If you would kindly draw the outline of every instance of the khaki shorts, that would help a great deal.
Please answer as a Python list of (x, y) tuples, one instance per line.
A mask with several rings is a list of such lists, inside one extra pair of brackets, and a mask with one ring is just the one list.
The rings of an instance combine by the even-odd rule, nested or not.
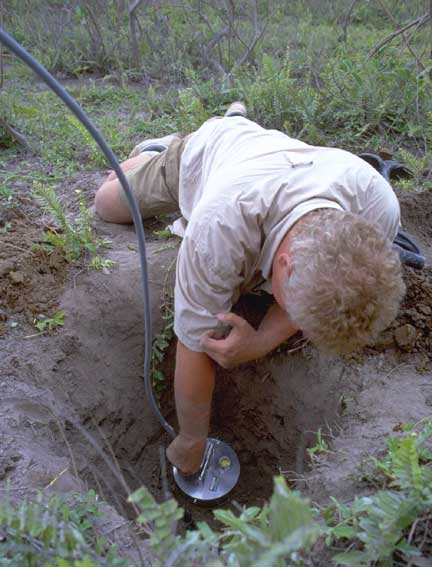
[[(124, 173), (135, 196), (143, 219), (177, 211), (179, 207), (179, 172), (181, 155), (189, 136), (175, 139), (166, 150), (155, 156), (150, 156), (137, 167)], [(127, 203), (123, 190), (121, 190), (122, 199)]]

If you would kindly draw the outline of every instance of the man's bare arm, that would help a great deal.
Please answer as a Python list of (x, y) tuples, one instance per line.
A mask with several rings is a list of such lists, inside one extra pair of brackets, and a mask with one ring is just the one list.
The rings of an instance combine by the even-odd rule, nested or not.
[(204, 452), (208, 435), (211, 405), (215, 379), (215, 365), (206, 353), (193, 352), (178, 340), (177, 347), (175, 377), (175, 398), (177, 414), (180, 430), (178, 435), (168, 448), (167, 453), (169, 460), (185, 474), (192, 474), (199, 469)]
[(218, 315), (219, 320), (232, 326), (230, 333), (224, 340), (213, 339), (212, 330), (201, 337), (201, 343), (206, 353), (223, 367), (230, 368), (242, 363), (261, 358), (278, 346), (282, 342), (295, 334), (299, 330), (290, 320), (287, 314), (278, 304), (274, 304), (269, 309), (257, 330), (252, 327), (246, 320), (232, 313)]

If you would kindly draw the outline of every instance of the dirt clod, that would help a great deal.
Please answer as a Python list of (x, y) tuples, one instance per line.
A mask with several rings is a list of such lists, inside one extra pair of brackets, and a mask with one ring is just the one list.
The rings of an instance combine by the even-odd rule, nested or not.
[(19, 271), (13, 271), (9, 272), (9, 277), (12, 283), (16, 285), (18, 285), (24, 283), (25, 277), (23, 273)]
[(395, 340), (398, 346), (402, 349), (406, 351), (411, 351), (414, 347), (416, 342), (417, 334), (416, 328), (410, 324), (405, 324), (395, 330)]
[(383, 159), (385, 160), (389, 160), (392, 159), (393, 155), (393, 151), (389, 148), (383, 147), (378, 152), (379, 156)]

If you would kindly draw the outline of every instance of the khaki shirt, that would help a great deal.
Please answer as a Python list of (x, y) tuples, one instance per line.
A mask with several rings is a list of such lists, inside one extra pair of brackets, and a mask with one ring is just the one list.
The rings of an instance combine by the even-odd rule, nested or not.
[(363, 160), (348, 152), (339, 149), (310, 146), (275, 130), (267, 130), (241, 116), (209, 120), (187, 140), (180, 164), (179, 202), (183, 217), (174, 226), (174, 231), (183, 237), (178, 257), (175, 293), (175, 334), (192, 351), (202, 351), (199, 341), (202, 334), (218, 326), (216, 314), (230, 311), (242, 292), (251, 290), (260, 278), (269, 281), (275, 252), (289, 229), (305, 214), (320, 208), (332, 208), (357, 214), (369, 221), (378, 224), (389, 239), (393, 240), (399, 227), (400, 211), (397, 199), (391, 187), (378, 172)]

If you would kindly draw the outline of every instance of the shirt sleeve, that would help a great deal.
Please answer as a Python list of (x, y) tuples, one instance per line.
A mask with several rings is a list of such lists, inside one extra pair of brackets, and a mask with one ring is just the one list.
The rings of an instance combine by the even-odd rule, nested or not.
[(396, 236), (400, 226), (400, 208), (398, 200), (391, 186), (381, 175), (377, 175), (372, 180), (368, 189), (368, 201), (363, 213), (367, 220), (379, 225), (382, 229), (386, 237), (393, 241)]
[[(224, 242), (220, 231), (208, 229), (200, 232), (188, 231), (181, 245), (177, 261), (174, 307), (175, 311), (174, 330), (177, 337), (186, 347), (195, 352), (203, 352), (199, 338), (206, 332), (221, 325), (215, 315), (230, 311), (241, 281), (240, 271), (231, 250), (224, 248)], [(225, 251), (225, 259), (222, 258)]]

